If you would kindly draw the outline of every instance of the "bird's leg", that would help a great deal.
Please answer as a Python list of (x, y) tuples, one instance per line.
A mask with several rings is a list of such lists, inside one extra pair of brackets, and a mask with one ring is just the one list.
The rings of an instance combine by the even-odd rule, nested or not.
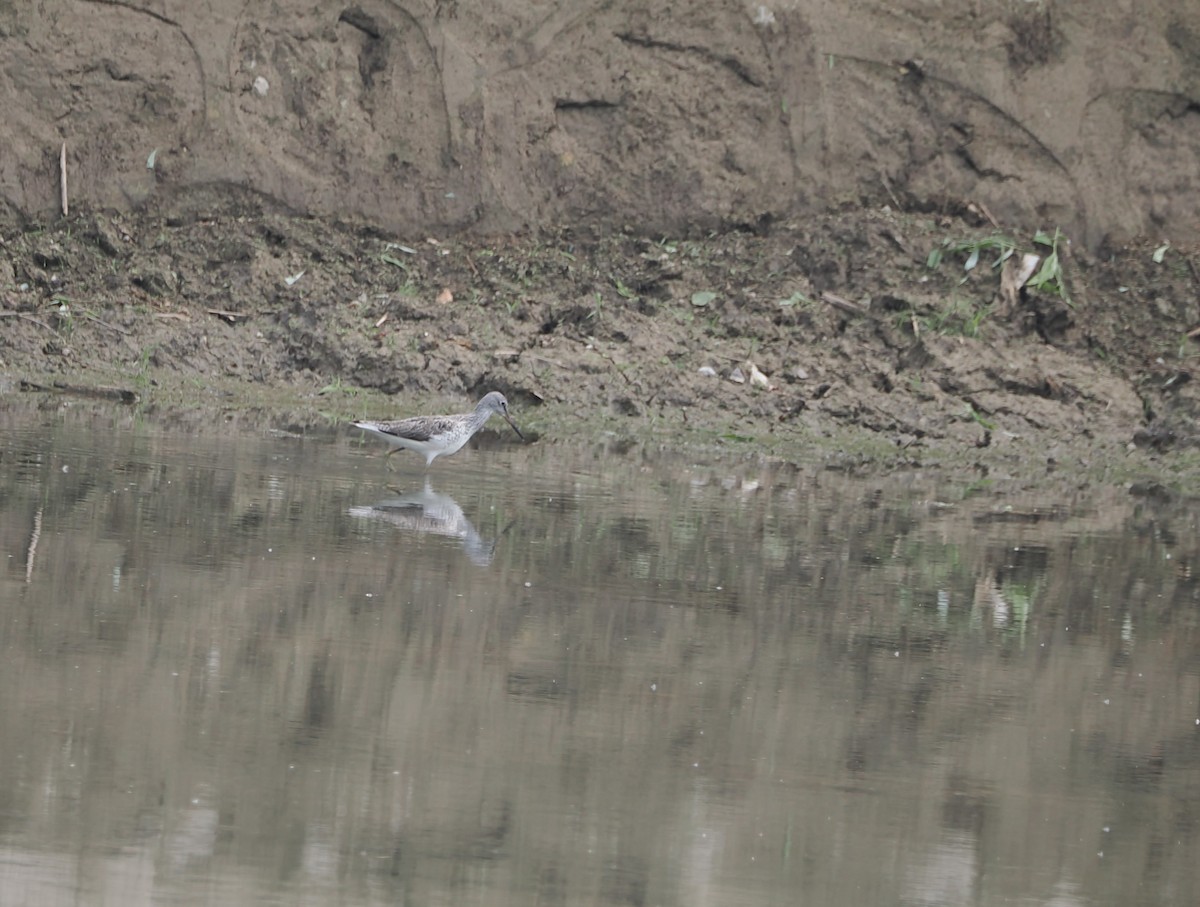
[(402, 448), (389, 448), (387, 452), (384, 454), (385, 464), (386, 468), (390, 471), (394, 471), (394, 467), (392, 465), (391, 456)]

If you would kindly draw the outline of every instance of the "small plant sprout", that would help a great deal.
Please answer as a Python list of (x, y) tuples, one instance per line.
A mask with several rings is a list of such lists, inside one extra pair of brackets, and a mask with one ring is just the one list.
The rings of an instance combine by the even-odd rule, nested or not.
[(997, 268), (1013, 254), (1018, 246), (1011, 238), (1001, 234), (996, 234), (985, 238), (957, 241), (945, 240), (941, 247), (934, 247), (926, 258), (926, 266), (931, 269), (939, 267), (946, 253), (965, 255), (964, 272), (970, 272), (978, 266), (981, 256), (985, 253), (996, 252), (996, 257), (992, 264), (993, 269)]
[(1038, 272), (1029, 281), (1027, 285), (1035, 289), (1046, 289), (1057, 294), (1066, 303), (1070, 305), (1070, 299), (1059, 253), (1060, 244), (1067, 241), (1056, 226), (1053, 237), (1040, 230), (1034, 237), (1033, 242), (1051, 249), (1046, 255)]
[(963, 276), (959, 283), (965, 282), (969, 273), (977, 268), (984, 255), (996, 255), (991, 265), (993, 270), (1000, 268), (1016, 251), (1027, 252), (1036, 250), (1035, 254), (1041, 259), (1041, 267), (1024, 285), (1036, 290), (1045, 290), (1057, 294), (1067, 305), (1071, 304), (1060, 252), (1062, 245), (1070, 241), (1056, 228), (1052, 234), (1039, 230), (1032, 238), (1031, 249), (1024, 249), (1013, 239), (1001, 233), (977, 239), (955, 241), (947, 239), (931, 250), (926, 259), (926, 267), (932, 270), (939, 267), (947, 254), (964, 255)]
[(614, 275), (613, 282), (615, 288), (618, 294), (623, 298), (631, 300), (637, 300), (637, 293), (631, 289), (618, 277)]
[(968, 403), (966, 409), (965, 415), (972, 420), (988, 431), (994, 431), (996, 428), (996, 424), (979, 413), (972, 404)]
[[(975, 339), (980, 335), (984, 321), (993, 311), (992, 306), (976, 304), (963, 299), (953, 299), (941, 310), (920, 319), (921, 326), (928, 332), (943, 335), (956, 335)], [(901, 313), (906, 317), (911, 317), (911, 310), (907, 313)]]
[(139, 354), (135, 379), (137, 386), (144, 389), (150, 386), (151, 382), (151, 368), (157, 348), (156, 345), (151, 344), (142, 348)]

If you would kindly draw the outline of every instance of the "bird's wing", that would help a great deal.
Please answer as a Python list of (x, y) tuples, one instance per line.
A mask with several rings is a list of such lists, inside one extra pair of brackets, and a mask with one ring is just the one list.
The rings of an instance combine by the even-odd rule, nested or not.
[(414, 441), (423, 442), (429, 441), (434, 436), (447, 432), (455, 422), (447, 417), (416, 417), (395, 421), (374, 423), (375, 427), (379, 432)]

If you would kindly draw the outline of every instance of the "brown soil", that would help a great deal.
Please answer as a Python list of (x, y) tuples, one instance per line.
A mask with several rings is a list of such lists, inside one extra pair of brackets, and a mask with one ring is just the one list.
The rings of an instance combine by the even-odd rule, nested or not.
[[(12, 271), (5, 279), (0, 369), (35, 386), (83, 384), (125, 388), (144, 402), (234, 407), (286, 399), (315, 417), (406, 415), (427, 405), (464, 405), (487, 389), (503, 389), (526, 426), (555, 437), (585, 429), (643, 437), (686, 430), (685, 439), (767, 451), (798, 463), (816, 459), (847, 467), (942, 463), (1039, 480), (1053, 470), (1117, 479), (1189, 468), (1198, 396), (1192, 369), (1197, 343), (1185, 335), (1198, 324), (1196, 252), (1171, 248), (1157, 264), (1151, 247), (1134, 247), (1102, 263), (1063, 250), (1070, 305), (1052, 290), (1026, 290), (1006, 309), (992, 251), (967, 273), (964, 252), (947, 249), (939, 267), (928, 267), (929, 252), (950, 240), (993, 235), (959, 220), (859, 208), (753, 233), (732, 231), (693, 240), (620, 234), (592, 241), (562, 233), (495, 240), (390, 237), (368, 228), (266, 213), (248, 206), (174, 220), (90, 213), (47, 228), (10, 227), (1, 234)], [(365, 389), (400, 397), (386, 401), (363, 393)]]
[[(584, 430), (657, 438), (686, 429), (688, 439), (846, 466), (947, 463), (1035, 484), (1047, 474), (1196, 483), (1196, 329), (1200, 321), (1200, 14), (1166, 1), (1075, 14), (1057, 3), (968, 4), (930, 17), (926, 3), (748, 5), (741, 2), (605, 3), (554, 10), (508, 1), (460, 14), (458, 3), (257, 4), (215, 0), (207, 4), (80, 2), (38, 8), (0, 2), (0, 99), (10, 116), (0, 138), (0, 370), (12, 386), (117, 386), (146, 404), (297, 405), (311, 416), (402, 415), (429, 405), (464, 405), (487, 388), (502, 388), (526, 423), (552, 437)], [(1075, 241), (1061, 243), (1062, 286), (1005, 293), (993, 248), (968, 272), (963, 244), (1005, 233), (1022, 251), (1049, 252), (1033, 235), (1060, 227)], [(64, 144), (72, 213), (57, 213)]]
[(361, 220), (398, 234), (476, 230), (494, 234), (543, 225), (635, 226), (650, 235), (788, 219), (848, 203), (952, 211), (970, 199), (1002, 223), (1061, 228), (1086, 248), (1118, 247), (1143, 234), (1185, 242), (1200, 238), (1200, 5), (1167, 0), (1082, 6), (1050, 0), (947, 4), (934, 8), (925, 0), (781, 0), (605, 0), (564, 4), (511, 0), (466, 5), (453, 0), (281, 0), (265, 5), (236, 0), (66, 0), (41, 4), (0, 2), (0, 102), (0, 197), (25, 214), (45, 219), (59, 207), (59, 149), (66, 143), (71, 199), (94, 208), (149, 208), (171, 216), (195, 206), (196, 195), (246, 189), (294, 212)]

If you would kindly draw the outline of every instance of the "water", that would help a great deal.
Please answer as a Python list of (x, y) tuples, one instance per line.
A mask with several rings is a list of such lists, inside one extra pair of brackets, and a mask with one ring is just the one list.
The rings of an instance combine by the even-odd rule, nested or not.
[(419, 458), (396, 455), (394, 474), (347, 430), (306, 436), (269, 433), (250, 423), (144, 417), (128, 410), (53, 401), (0, 413), (0, 533), (6, 565), (0, 576), (0, 904), (733, 905), (1196, 904), (1200, 884), (1200, 593), (1195, 510), (1104, 489), (1061, 500), (1010, 499), (936, 484), (918, 475), (868, 481), (737, 461), (695, 461), (645, 450), (514, 443), (510, 432), (434, 465), (426, 482)]

